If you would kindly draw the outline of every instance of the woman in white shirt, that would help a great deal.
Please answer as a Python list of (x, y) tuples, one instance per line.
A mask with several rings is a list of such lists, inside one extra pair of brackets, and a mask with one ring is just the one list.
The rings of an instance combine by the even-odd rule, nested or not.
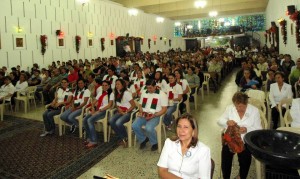
[(172, 121), (173, 117), (172, 115), (174, 111), (176, 111), (177, 106), (178, 104), (182, 99), (182, 95), (183, 91), (181, 86), (180, 85), (176, 83), (175, 74), (171, 73), (170, 75), (169, 73), (169, 84), (167, 84), (164, 90), (168, 97), (168, 106), (167, 111), (164, 117), (164, 121), (165, 125), (169, 127), (170, 129), (170, 125)]
[(115, 114), (109, 119), (109, 123), (111, 127), (115, 132), (121, 141), (119, 145), (123, 145), (124, 148), (127, 147), (127, 138), (128, 138), (126, 130), (124, 126), (124, 123), (128, 122), (130, 119), (131, 114), (136, 105), (132, 97), (132, 95), (127, 89), (127, 88), (126, 84), (124, 80), (119, 79), (116, 81), (115, 96), (115, 102), (117, 106), (117, 109)]
[(165, 91), (166, 85), (167, 87), (167, 83), (163, 78), (163, 76), (161, 71), (156, 71), (154, 77), (155, 82), (156, 80), (156, 85), (157, 89), (159, 89), (163, 91)]
[(21, 95), (25, 95), (26, 89), (28, 86), (27, 78), (26, 74), (22, 73), (21, 72), (19, 80), (16, 84), (15, 88), (16, 88), (15, 92), (20, 92)]
[(185, 78), (184, 80), (183, 72), (180, 70), (178, 69), (174, 71), (175, 76), (176, 78), (176, 82), (180, 85), (182, 86), (183, 92), (183, 96), (182, 94), (183, 99), (181, 103), (180, 104), (179, 109), (181, 114), (183, 114), (185, 109), (186, 109), (185, 103), (184, 103), (187, 99), (189, 93), (190, 93), (187, 80)]
[(84, 79), (81, 79), (77, 80), (77, 86), (75, 91), (73, 92), (72, 97), (73, 97), (71, 105), (66, 107), (66, 110), (61, 114), (60, 118), (64, 121), (71, 126), (70, 131), (72, 133), (74, 133), (79, 124), (78, 125), (78, 120), (77, 122), (76, 117), (80, 115), (82, 111), (82, 109), (88, 102), (91, 95), (91, 93), (85, 86)]
[[(251, 131), (262, 129), (259, 111), (257, 108), (249, 104), (248, 103), (248, 97), (246, 93), (238, 92), (234, 94), (232, 100), (233, 104), (228, 106), (225, 111), (219, 119), (218, 123), (222, 128), (226, 128), (226, 130), (228, 126), (233, 126), (237, 124), (240, 127), (239, 130), (243, 141), (245, 134)], [(231, 152), (227, 144), (222, 146), (222, 159), (221, 163), (223, 176), (224, 179), (230, 179), (231, 170), (234, 153)], [(240, 167), (239, 173), (241, 179), (246, 179), (248, 174), (249, 169), (251, 164), (251, 154), (245, 146), (245, 150), (237, 154)]]
[(210, 149), (204, 144), (198, 141), (198, 126), (196, 121), (194, 117), (189, 114), (184, 114), (176, 120), (176, 136), (170, 139), (168, 138), (165, 142), (160, 158), (157, 164), (158, 166), (158, 173), (161, 179), (168, 179), (170, 178), (175, 179), (183, 178), (200, 179), (211, 179), (211, 162)]
[(12, 95), (13, 95), (15, 90), (15, 86), (11, 83), (11, 78), (9, 76), (5, 76), (3, 80), (4, 80), (4, 84), (1, 86), (0, 91), (0, 102), (2, 103), (5, 97), (5, 101), (7, 102), (10, 102), (11, 100)]
[[(270, 101), (272, 110), (271, 113), (273, 124), (273, 129), (277, 129), (280, 116), (278, 109), (278, 105), (282, 99), (291, 98), (293, 97), (292, 89), (291, 85), (288, 84), (284, 82), (284, 73), (280, 72), (276, 72), (275, 75), (275, 77), (276, 83), (271, 84), (270, 87), (269, 99)], [(285, 109), (283, 105), (282, 110), (282, 114), (284, 115), (286, 110)]]
[(137, 70), (137, 76), (133, 83), (135, 88), (137, 92), (137, 95), (141, 95), (142, 91), (142, 88), (145, 86), (146, 82), (146, 78), (143, 77), (143, 74), (141, 70)]
[(104, 118), (106, 113), (106, 110), (108, 110), (112, 107), (114, 98), (114, 95), (111, 88), (110, 81), (103, 81), (102, 84), (102, 92), (98, 93), (94, 101), (93, 100), (91, 108), (90, 113), (85, 116), (83, 120), (83, 124), (84, 128), (86, 131), (86, 140), (85, 142), (86, 148), (92, 148), (96, 146), (97, 144), (97, 139), (95, 127), (95, 122)]
[(45, 132), (39, 136), (43, 137), (47, 135), (51, 135), (55, 133), (55, 129), (54, 116), (60, 114), (62, 106), (67, 106), (70, 102), (72, 93), (70, 89), (68, 87), (69, 83), (67, 78), (65, 78), (61, 80), (61, 87), (56, 91), (54, 100), (51, 102), (47, 109), (43, 114), (43, 119), (45, 128)]
[(127, 90), (131, 93), (133, 98), (136, 98), (137, 96), (136, 90), (133, 84), (130, 80), (129, 77), (125, 76), (127, 77), (123, 77), (124, 82), (125, 81), (127, 88)]

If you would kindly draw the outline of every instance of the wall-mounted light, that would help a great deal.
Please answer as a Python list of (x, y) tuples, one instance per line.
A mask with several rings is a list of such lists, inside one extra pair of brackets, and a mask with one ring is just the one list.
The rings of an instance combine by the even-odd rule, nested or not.
[(164, 22), (164, 18), (162, 17), (157, 17), (156, 20), (157, 23), (163, 23)]
[(133, 8), (132, 8), (128, 10), (128, 14), (131, 16), (137, 16), (138, 14), (138, 10)]
[(22, 33), (23, 31), (23, 30), (19, 25), (16, 30), (18, 34), (19, 33)]

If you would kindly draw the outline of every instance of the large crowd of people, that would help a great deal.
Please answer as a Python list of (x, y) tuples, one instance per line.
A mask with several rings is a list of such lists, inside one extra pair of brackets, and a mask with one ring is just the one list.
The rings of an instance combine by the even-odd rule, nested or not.
[[(205, 48), (194, 51), (182, 51), (178, 49), (165, 52), (128, 54), (124, 58), (114, 57), (79, 60), (55, 61), (46, 68), (41, 68), (35, 63), (30, 71), (22, 71), (19, 66), (11, 68), (10, 73), (5, 66), (0, 69), (0, 101), (9, 102), (14, 106), (14, 100), (17, 95), (26, 95), (26, 89), (30, 86), (36, 86), (36, 99), (43, 99), (47, 109), (43, 115), (45, 130), (41, 137), (55, 134), (54, 116), (61, 113), (61, 107), (65, 108), (60, 117), (70, 128), (70, 133), (74, 133), (79, 127), (76, 117), (81, 114), (82, 110), (89, 109), (83, 120), (83, 124), (86, 135), (85, 144), (87, 148), (94, 148), (98, 143), (95, 127), (95, 122), (104, 118), (107, 110), (116, 109), (114, 113), (109, 120), (110, 125), (120, 139), (120, 144), (127, 148), (127, 133), (123, 124), (129, 121), (132, 111), (138, 107), (137, 117), (131, 126), (140, 144), (140, 149), (145, 149), (147, 141), (151, 143), (151, 151), (158, 150), (155, 128), (159, 121), (160, 116), (164, 116), (164, 124), (170, 130), (173, 122), (172, 114), (176, 109), (178, 104), (180, 113), (183, 114), (187, 111), (185, 101), (193, 101), (191, 94), (198, 93), (204, 81), (204, 73), (212, 75), (210, 81), (215, 92), (224, 78), (235, 66), (242, 66), (237, 73), (235, 81), (240, 91), (244, 92), (251, 89), (269, 91), (269, 96), (272, 112), (273, 127), (277, 128), (279, 119), (278, 104), (282, 99), (296, 97), (298, 93), (297, 88), (300, 82), (300, 58), (296, 60), (296, 64), (289, 54), (285, 55), (267, 51), (267, 49), (245, 48), (232, 49), (228, 46), (224, 48)], [(219, 120), (219, 124), (223, 127), (231, 126), (240, 123), (238, 119), (228, 118), (228, 115), (233, 115), (234, 111), (243, 116), (246, 110), (254, 111), (251, 115), (258, 121), (257, 111), (251, 107), (242, 92), (233, 98), (234, 105), (230, 106)], [(228, 148), (223, 147), (222, 154), (227, 157), (226, 168), (222, 167), (224, 175), (230, 176), (230, 172), (232, 156)], [(240, 172), (241, 179), (248, 175), (249, 166), (249, 151), (245, 150), (243, 154), (238, 155), (246, 160)], [(194, 125), (192, 117), (186, 116), (189, 122), (182, 120), (176, 122), (178, 133), (184, 125)], [(162, 176), (170, 176), (163, 168), (166, 167), (166, 158), (162, 157), (158, 165)], [(247, 126), (248, 123), (244, 121), (247, 128), (241, 131), (242, 136), (251, 130), (261, 129), (261, 125)], [(167, 141), (166, 145), (178, 147), (175, 140), (184, 140), (179, 136), (174, 140)], [(297, 111), (300, 105), (295, 99), (293, 109), (298, 105)], [(187, 146), (198, 145), (196, 140), (192, 145)], [(293, 123), (299, 126), (299, 121)], [(145, 132), (141, 131), (144, 125)], [(297, 113), (291, 111), (291, 115)], [(194, 126), (190, 132), (194, 132)]]

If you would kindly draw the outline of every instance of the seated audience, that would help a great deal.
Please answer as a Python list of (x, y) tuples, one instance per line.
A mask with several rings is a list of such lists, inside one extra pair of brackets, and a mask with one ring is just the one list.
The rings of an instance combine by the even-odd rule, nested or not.
[(11, 101), (11, 97), (12, 97), (15, 91), (15, 86), (12, 84), (9, 76), (5, 76), (4, 79), (4, 84), (1, 86), (0, 91), (0, 103), (2, 103), (5, 98), (5, 102), (9, 102)]
[(158, 173), (161, 178), (179, 178), (192, 178), (211, 179), (211, 160), (210, 149), (204, 144), (198, 140), (198, 126), (197, 122), (195, 118), (189, 114), (185, 114), (176, 119), (176, 136), (166, 139), (165, 144), (157, 164), (158, 168)]
[(28, 85), (31, 86), (35, 86), (40, 84), (42, 80), (42, 78), (40, 76), (40, 71), (36, 69), (34, 71), (33, 69), (33, 74), (28, 80)]
[(240, 90), (244, 92), (248, 89), (258, 89), (260, 88), (262, 84), (261, 79), (255, 76), (251, 76), (251, 71), (248, 69), (244, 69), (244, 75), (241, 79), (239, 86), (239, 87), (243, 88)]
[(126, 130), (124, 123), (128, 122), (130, 120), (131, 114), (134, 109), (136, 106), (131, 93), (127, 90), (127, 86), (125, 81), (121, 79), (116, 80), (116, 85), (114, 94), (115, 98), (115, 102), (117, 109), (115, 114), (109, 119), (109, 123), (111, 127), (115, 132), (120, 140), (119, 144), (125, 146), (123, 147), (127, 147), (128, 143), (128, 138)]
[[(166, 110), (167, 110), (168, 102), (166, 94), (160, 90), (156, 89), (156, 85), (155, 80), (151, 79), (146, 82), (147, 91), (146, 89), (146, 91), (142, 93), (139, 103), (139, 112), (136, 119), (132, 124), (132, 128), (140, 144), (140, 149), (144, 149), (146, 147), (146, 143), (149, 141), (152, 146), (150, 151), (154, 151), (158, 149), (158, 146), (156, 132), (155, 127), (159, 124), (160, 116), (164, 114), (165, 114)], [(142, 126), (145, 126), (145, 134), (143, 131)]]
[(176, 82), (180, 85), (182, 86), (183, 91), (182, 96), (183, 98), (181, 103), (180, 104), (179, 109), (181, 114), (183, 114), (186, 110), (186, 106), (184, 102), (186, 101), (189, 93), (190, 93), (189, 89), (189, 85), (186, 79), (184, 79), (183, 74), (181, 70), (175, 70), (174, 75), (175, 73)]
[(105, 81), (109, 81), (112, 89), (116, 88), (115, 87), (115, 83), (118, 78), (115, 74), (115, 72), (113, 68), (108, 68), (107, 71), (107, 76), (106, 74), (103, 78), (103, 82), (105, 79)]
[(296, 63), (296, 68), (290, 73), (289, 78), (289, 79), (291, 83), (290, 85), (294, 86), (297, 81), (299, 81), (300, 77), (300, 59), (299, 57)]
[(155, 79), (157, 89), (159, 89), (163, 91), (164, 91), (165, 87), (166, 88), (167, 83), (163, 78), (162, 73), (161, 71), (157, 71), (155, 72), (154, 81)]
[(44, 133), (39, 136), (44, 137), (46, 137), (44, 136), (55, 134), (55, 129), (54, 116), (59, 115), (61, 112), (61, 108), (64, 106), (68, 107), (69, 104), (71, 100), (71, 97), (72, 93), (68, 86), (69, 84), (67, 78), (65, 78), (61, 80), (61, 87), (57, 90), (55, 94), (55, 98), (53, 100), (48, 106), (46, 110), (43, 114), (43, 118), (45, 129)]

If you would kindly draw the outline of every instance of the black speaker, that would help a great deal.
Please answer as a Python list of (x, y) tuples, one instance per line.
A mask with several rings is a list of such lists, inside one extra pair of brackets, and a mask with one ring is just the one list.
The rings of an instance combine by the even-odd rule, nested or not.
[(289, 16), (290, 15), (294, 13), (295, 13), (295, 6), (293, 5), (289, 5), (291, 6), (287, 6)]

